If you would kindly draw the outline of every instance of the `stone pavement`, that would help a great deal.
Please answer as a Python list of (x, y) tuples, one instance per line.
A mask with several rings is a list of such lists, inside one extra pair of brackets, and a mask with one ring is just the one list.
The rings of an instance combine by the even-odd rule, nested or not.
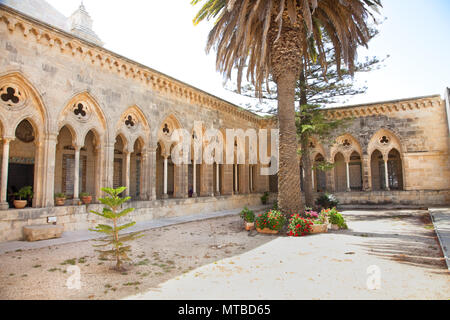
[(450, 208), (430, 208), (429, 210), (434, 226), (437, 235), (449, 270), (450, 270)]
[(350, 230), (343, 230), (297, 238), (269, 236), (273, 239), (249, 251), (205, 265), (167, 281), (142, 293), (130, 296), (125, 299), (150, 300), (172, 299), (193, 300), (199, 299), (222, 300), (273, 299), (277, 300), (306, 299), (362, 299), (379, 300), (402, 299), (448, 299), (450, 295), (450, 280), (447, 268), (435, 264), (439, 259), (434, 252), (438, 250), (438, 246), (426, 230), (419, 217), (427, 211), (414, 212), (409, 210), (381, 211), (344, 211)]
[[(63, 233), (61, 238), (52, 239), (33, 242), (19, 241), (13, 241), (0, 243), (0, 254), (1, 254), (18, 250), (26, 250), (35, 249), (52, 246), (95, 239), (103, 237), (101, 234), (87, 230), (82, 230), (80, 231), (68, 231)], [(242, 209), (239, 209), (220, 211), (209, 213), (198, 214), (186, 216), (173, 217), (157, 219), (138, 223), (134, 226), (126, 230), (124, 234), (133, 232), (142, 231), (178, 224), (226, 216), (238, 214)], [(265, 205), (261, 205), (248, 208), (256, 212), (272, 207)]]

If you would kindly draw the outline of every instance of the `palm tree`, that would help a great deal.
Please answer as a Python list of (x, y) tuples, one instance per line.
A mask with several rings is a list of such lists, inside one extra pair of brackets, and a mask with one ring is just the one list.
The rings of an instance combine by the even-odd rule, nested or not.
[[(259, 98), (262, 94), (262, 88), (270, 74), (277, 85), (279, 140), (278, 206), (286, 214), (302, 211), (300, 187), (300, 173), (297, 155), (297, 141), (295, 117), (295, 87), (301, 71), (317, 58), (318, 58), (326, 75), (327, 63), (325, 55), (326, 47), (323, 40), (324, 35), (329, 38), (335, 51), (338, 72), (342, 58), (349, 70), (353, 73), (356, 57), (356, 50), (359, 45), (367, 46), (370, 36), (368, 20), (372, 10), (377, 11), (381, 4), (380, 0), (207, 0), (194, 19), (195, 24), (205, 19), (215, 19), (215, 24), (209, 34), (206, 49), (208, 53), (213, 46), (217, 53), (216, 60), (216, 68), (230, 80), (233, 69), (237, 69), (238, 90), (240, 89), (242, 77), (245, 70), (247, 79), (254, 85)], [(191, 0), (194, 6), (201, 0)]]

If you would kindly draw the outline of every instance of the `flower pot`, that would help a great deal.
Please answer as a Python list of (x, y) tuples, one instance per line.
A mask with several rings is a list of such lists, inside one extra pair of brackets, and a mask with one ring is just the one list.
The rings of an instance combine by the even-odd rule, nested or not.
[(328, 225), (326, 224), (316, 224), (312, 225), (312, 228), (310, 233), (314, 234), (315, 233), (326, 233), (328, 229)]
[(84, 196), (82, 197), (81, 198), (82, 202), (85, 204), (90, 204), (92, 200), (92, 196)]
[(257, 228), (257, 230), (259, 233), (268, 234), (278, 234), (279, 231), (277, 230), (272, 230), (268, 228), (264, 228), (264, 229)]
[(19, 209), (23, 209), (27, 204), (27, 200), (14, 200), (13, 203), (15, 207), (15, 208)]
[(250, 231), (250, 230), (254, 229), (254, 222), (245, 222), (245, 229), (246, 231)]
[(331, 230), (339, 230), (340, 229), (338, 225), (336, 224), (331, 224)]
[(55, 204), (58, 206), (63, 206), (65, 203), (66, 198), (57, 198), (59, 197), (55, 198)]

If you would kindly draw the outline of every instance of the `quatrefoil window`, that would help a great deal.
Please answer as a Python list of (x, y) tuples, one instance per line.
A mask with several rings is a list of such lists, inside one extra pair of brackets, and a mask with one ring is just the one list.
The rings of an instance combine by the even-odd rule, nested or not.
[(85, 109), (84, 110), (84, 105), (81, 103), (79, 103), (74, 105), (74, 111), (73, 111), (76, 116), (80, 118), (80, 117), (82, 118), (86, 117), (87, 113)]
[(312, 142), (311, 141), (309, 147), (312, 149), (316, 148), (315, 147), (314, 143)]
[[(13, 87), (9, 87), (6, 89), (6, 93), (5, 93), (1, 95), (1, 99), (5, 102), (9, 102), (10, 101), (14, 104), (15, 104), (19, 103), (20, 99), (21, 98), (17, 95), (16, 94), (16, 89), (12, 88)], [(19, 93), (18, 93), (19, 95), (21, 94)], [(3, 91), (2, 89), (1, 91)]]
[(129, 128), (134, 127), (136, 123), (135, 122), (135, 121), (131, 115), (128, 115), (127, 119), (126, 117), (125, 125)]
[(380, 139), (380, 143), (384, 145), (388, 144), (389, 143), (389, 139), (385, 136), (384, 136)]
[(347, 139), (345, 139), (342, 144), (343, 146), (347, 148), (351, 146), (351, 144), (349, 140)]
[(169, 134), (170, 132), (170, 130), (167, 123), (165, 125), (164, 123), (164, 128), (162, 130), (164, 134)]

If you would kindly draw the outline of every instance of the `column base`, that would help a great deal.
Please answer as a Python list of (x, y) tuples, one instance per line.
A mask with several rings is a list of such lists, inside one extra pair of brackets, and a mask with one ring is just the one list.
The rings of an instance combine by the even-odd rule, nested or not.
[(0, 205), (0, 210), (8, 210), (9, 208), (9, 203), (7, 202), (1, 202)]
[(75, 205), (80, 205), (81, 203), (80, 199), (76, 198), (72, 200), (72, 204)]
[(345, 191), (349, 192), (353, 191), (349, 188)]
[(192, 195), (192, 198), (194, 198), (198, 197), (197, 193), (195, 191)]
[(162, 199), (168, 199), (168, 194), (163, 194), (162, 197)]
[(216, 196), (220, 196), (222, 194), (220, 192), (216, 192), (215, 195)]

